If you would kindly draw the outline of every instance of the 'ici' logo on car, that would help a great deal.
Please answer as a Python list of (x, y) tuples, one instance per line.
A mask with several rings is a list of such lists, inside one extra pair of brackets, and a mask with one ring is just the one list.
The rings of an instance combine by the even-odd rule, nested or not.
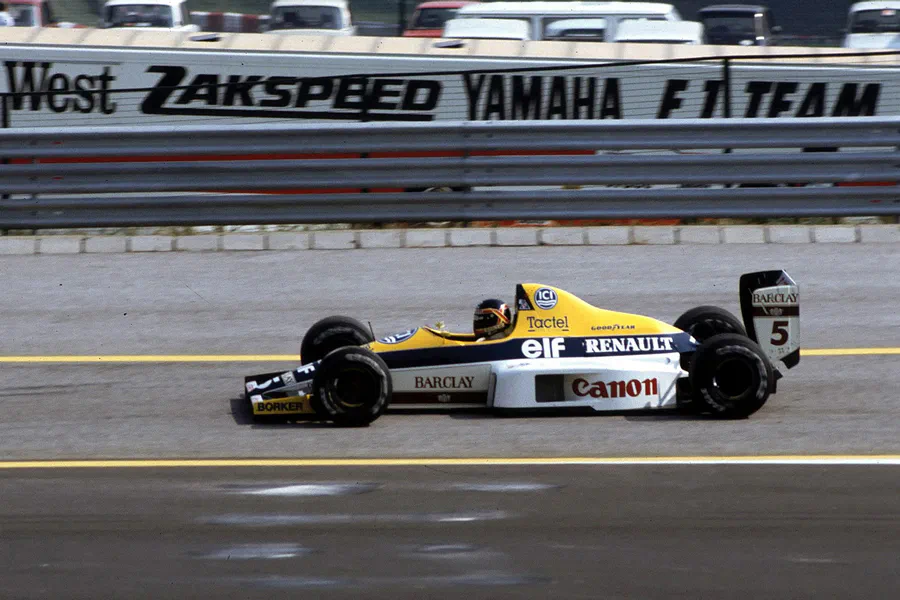
[(621, 398), (647, 396), (658, 396), (658, 382), (656, 378), (641, 380), (633, 379), (626, 381), (617, 381), (607, 382), (600, 380), (592, 382), (582, 378), (576, 378), (572, 384), (572, 392), (579, 397), (606, 398)]
[(535, 303), (540, 309), (549, 310), (556, 306), (558, 299), (557, 293), (553, 290), (548, 288), (539, 288), (534, 294)]

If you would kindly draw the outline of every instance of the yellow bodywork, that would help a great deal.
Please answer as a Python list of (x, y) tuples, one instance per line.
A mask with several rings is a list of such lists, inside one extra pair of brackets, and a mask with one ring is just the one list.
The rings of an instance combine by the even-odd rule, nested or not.
[[(375, 352), (422, 349), (452, 345), (461, 346), (472, 344), (494, 344), (518, 338), (553, 337), (610, 337), (614, 336), (681, 333), (679, 329), (652, 318), (633, 314), (600, 309), (563, 290), (551, 286), (531, 283), (521, 285), (533, 309), (516, 311), (514, 329), (508, 336), (497, 340), (476, 341), (474, 335), (453, 333), (428, 327), (419, 328), (410, 338), (396, 343), (373, 342), (367, 346)], [(536, 303), (535, 292), (545, 289), (553, 290), (557, 298), (555, 305), (548, 309), (542, 309)]]

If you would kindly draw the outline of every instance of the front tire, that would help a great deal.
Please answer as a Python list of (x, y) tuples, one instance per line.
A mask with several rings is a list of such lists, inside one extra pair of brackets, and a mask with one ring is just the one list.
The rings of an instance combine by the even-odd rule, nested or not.
[(356, 319), (343, 316), (331, 316), (316, 322), (306, 333), (301, 343), (301, 364), (308, 364), (320, 360), (336, 349), (347, 346), (361, 346), (374, 341), (374, 337), (369, 329)]
[(698, 347), (691, 362), (690, 379), (694, 406), (717, 417), (726, 418), (745, 418), (759, 410), (768, 399), (774, 374), (771, 364), (757, 344), (745, 336), (737, 334), (720, 334), (709, 338)]
[(377, 354), (365, 348), (355, 347), (343, 347), (332, 352), (322, 359), (317, 368), (313, 381), (312, 393), (314, 405), (320, 417), (343, 426), (366, 426), (382, 415), (389, 403), (392, 395), (392, 379), (387, 365)]

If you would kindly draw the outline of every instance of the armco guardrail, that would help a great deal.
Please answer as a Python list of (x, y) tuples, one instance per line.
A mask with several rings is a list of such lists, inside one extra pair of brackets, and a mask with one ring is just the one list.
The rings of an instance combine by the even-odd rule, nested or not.
[[(882, 184), (900, 181), (900, 118), (753, 120), (458, 122), (402, 124), (219, 126), (29, 130), (0, 130), (0, 194), (0, 228), (397, 221), (420, 220), (561, 219), (900, 215), (900, 187), (809, 187), (814, 184)], [(654, 186), (647, 189), (588, 188), (575, 190), (558, 186), (636, 186)], [(453, 188), (445, 193), (413, 192), (427, 188)], [(382, 193), (326, 193), (336, 190), (368, 190)], [(149, 195), (145, 197), (101, 197), (121, 193)], [(842, 152), (800, 152), (840, 148)]]
[(897, 215), (900, 211), (899, 201), (884, 202), (885, 192), (874, 188), (799, 188), (728, 190), (727, 195), (714, 189), (550, 191), (470, 192), (389, 194), (239, 195), (213, 198), (201, 196), (165, 196), (145, 199), (80, 197), (4, 202), (0, 227), (11, 229), (193, 225), (214, 225), (298, 223), (330, 223), (422, 221), (452, 221), (538, 219), (726, 218), (749, 218), (821, 216)]
[(47, 158), (207, 155), (302, 153), (469, 151), (612, 150), (831, 147), (900, 146), (900, 117), (855, 117), (851, 118), (827, 118), (624, 120), (480, 121), (414, 123), (294, 124), (122, 127), (15, 128), (0, 130), (0, 158)]
[(690, 185), (731, 184), (738, 181), (744, 184), (798, 183), (829, 183), (900, 180), (900, 156), (895, 152), (809, 156), (781, 152), (762, 155), (636, 155), (456, 157), (273, 160), (245, 161), (204, 161), (157, 163), (131, 163), (59, 164), (49, 168), (47, 164), (13, 165), (0, 169), (3, 177), (0, 189), (9, 194), (40, 194), (201, 191), (265, 191), (277, 188), (390, 188), (502, 186), (622, 185), (637, 186), (673, 184)]

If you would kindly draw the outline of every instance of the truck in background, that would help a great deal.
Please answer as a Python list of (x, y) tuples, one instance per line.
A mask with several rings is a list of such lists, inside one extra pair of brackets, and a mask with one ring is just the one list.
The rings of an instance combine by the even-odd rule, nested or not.
[(707, 6), (698, 11), (698, 20), (704, 24), (708, 44), (719, 45), (766, 46), (777, 45), (781, 27), (776, 25), (773, 13), (767, 6), (742, 4), (725, 4)]
[(558, 39), (548, 33), (548, 27), (561, 20), (603, 20), (603, 38), (593, 41), (608, 41), (614, 38), (618, 24), (625, 19), (646, 19), (676, 21), (682, 20), (680, 14), (672, 4), (649, 2), (560, 2), (537, 1), (533, 2), (492, 2), (470, 5), (460, 8), (457, 18), (482, 18), (523, 20), (528, 23), (532, 29), (530, 36), (532, 40)]
[(895, 49), (900, 48), (900, 1), (868, 1), (852, 4), (848, 13), (848, 22), (843, 47), (857, 49)]
[(116, 0), (107, 0), (103, 6), (99, 27), (104, 28), (118, 28), (129, 27), (149, 29), (192, 32), (196, 32), (200, 30), (199, 26), (192, 24), (190, 14), (185, 0), (156, 0), (152, 1)]
[(267, 33), (284, 34), (321, 35), (340, 36), (351, 36), (356, 34), (356, 27), (353, 26), (349, 4), (347, 0), (276, 0), (271, 4), (269, 23), (267, 29)]

